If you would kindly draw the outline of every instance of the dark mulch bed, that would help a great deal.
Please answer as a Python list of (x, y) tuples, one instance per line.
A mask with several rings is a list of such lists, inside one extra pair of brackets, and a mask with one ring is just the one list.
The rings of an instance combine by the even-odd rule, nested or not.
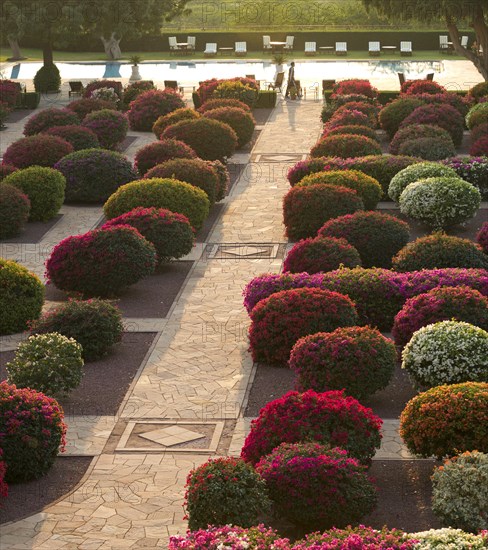
[(252, 113), (257, 125), (265, 125), (269, 117), (273, 110), (272, 108), (262, 108), (258, 109), (253, 109)]
[(7, 126), (11, 123), (16, 123), (20, 121), (29, 115), (33, 113), (33, 109), (18, 109), (13, 111), (9, 114), (9, 115), (6, 121)]
[(210, 212), (203, 225), (196, 235), (196, 243), (202, 243), (207, 241), (208, 237), (212, 230), (216, 222), (222, 213), (224, 208), (225, 208), (225, 204), (221, 203), (216, 203), (210, 208)]
[[(86, 363), (82, 383), (66, 398), (59, 399), (66, 416), (89, 416), (112, 415), (116, 414), (131, 383), (154, 340), (156, 333), (147, 333), (127, 332), (123, 334), (122, 342), (115, 346), (113, 353), (97, 361)], [(15, 352), (0, 352), (0, 380), (7, 379), (6, 364), (13, 359)]]
[(238, 152), (250, 152), (253, 148), (260, 135), (262, 130), (260, 129), (255, 129), (252, 136), (251, 141), (242, 147), (238, 149)]
[[(125, 290), (115, 302), (121, 310), (124, 317), (131, 317), (164, 318), (168, 313), (186, 278), (193, 264), (191, 261), (175, 261), (158, 267), (153, 275), (145, 278)], [(68, 295), (52, 285), (46, 285), (46, 299), (55, 302), (67, 301)]]
[(57, 457), (50, 471), (40, 479), (16, 485), (10, 485), (8, 497), (2, 501), (0, 508), (0, 524), (12, 521), (16, 521), (39, 512), (47, 506), (69, 492), (79, 483), (92, 461), (92, 457), (71, 457)]
[(122, 143), (119, 144), (117, 148), (118, 152), (123, 152), (127, 150), (136, 139), (137, 141), (138, 137), (136, 136), (127, 136)]
[(63, 217), (59, 214), (47, 222), (28, 222), (19, 236), (8, 239), (4, 239), (0, 242), (5, 243), (34, 244), (40, 242), (46, 233), (55, 226), (58, 221)]

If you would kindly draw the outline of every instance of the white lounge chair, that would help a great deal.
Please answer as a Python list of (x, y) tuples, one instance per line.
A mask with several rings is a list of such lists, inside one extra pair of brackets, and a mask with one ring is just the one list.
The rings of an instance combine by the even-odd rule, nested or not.
[(294, 36), (286, 36), (286, 42), (283, 49), (285, 50), (283, 51), (291, 51), (293, 50), (294, 40)]
[(400, 54), (403, 56), (411, 56), (412, 54), (412, 42), (410, 41), (404, 41), (400, 42)]
[(469, 37), (465, 35), (466, 36), (462, 36), (461, 41), (461, 43), (460, 41), (462, 47), (467, 48), (468, 46)]
[(196, 37), (192, 36), (188, 36), (187, 39), (188, 47), (186, 48), (190, 51), (195, 51), (196, 45)]
[(268, 35), (263, 35), (263, 51), (264, 53), (272, 51), (272, 47), (270, 43), (271, 41), (270, 36)]
[(235, 55), (238, 56), (243, 56), (247, 55), (247, 46), (246, 42), (235, 42)]
[(449, 51), (448, 36), (446, 35), (440, 35), (439, 38), (439, 50), (441, 53), (445, 53)]
[(212, 57), (216, 55), (217, 53), (217, 43), (206, 43), (206, 46), (204, 52), (204, 56), (207, 57)]
[(368, 51), (370, 56), (379, 56), (381, 52), (380, 42), (378, 41), (370, 41), (368, 47)]
[(335, 51), (336, 55), (347, 55), (347, 42), (336, 42), (335, 47)]
[(316, 50), (316, 42), (305, 42), (305, 55), (311, 55), (309, 56), (316, 55), (317, 51)]
[(177, 45), (177, 41), (176, 37), (168, 37), (170, 50), (170, 53), (175, 53), (173, 52), (181, 51), (180, 47)]

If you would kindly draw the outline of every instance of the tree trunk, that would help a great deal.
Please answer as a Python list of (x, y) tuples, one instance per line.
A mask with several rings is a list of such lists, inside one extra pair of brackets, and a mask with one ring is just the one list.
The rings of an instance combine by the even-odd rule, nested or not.
[(7, 60), (10, 61), (16, 61), (20, 60), (25, 59), (22, 55), (18, 41), (16, 38), (8, 37), (7, 37), (12, 53), (12, 57)]
[(53, 55), (53, 47), (51, 42), (45, 42), (42, 47), (43, 53), (43, 65), (45, 66), (49, 66), (54, 64)]
[(104, 49), (108, 59), (114, 60), (122, 58), (122, 54), (119, 43), (120, 45), (121, 38), (116, 38), (113, 32), (109, 40), (102, 36), (100, 37), (103, 43)]

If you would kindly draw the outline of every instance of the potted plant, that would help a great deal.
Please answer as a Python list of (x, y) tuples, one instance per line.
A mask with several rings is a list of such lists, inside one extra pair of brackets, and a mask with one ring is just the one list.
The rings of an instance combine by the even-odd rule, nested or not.
[(272, 63), (275, 64), (276, 68), (274, 79), (276, 79), (276, 75), (280, 72), (283, 72), (283, 64), (287, 62), (287, 60), (286, 56), (282, 53), (275, 53), (272, 58)]
[(129, 82), (132, 82), (142, 80), (142, 78), (139, 72), (139, 68), (138, 65), (141, 61), (142, 60), (140, 56), (138, 55), (134, 55), (129, 58), (129, 60), (132, 66), (132, 73)]

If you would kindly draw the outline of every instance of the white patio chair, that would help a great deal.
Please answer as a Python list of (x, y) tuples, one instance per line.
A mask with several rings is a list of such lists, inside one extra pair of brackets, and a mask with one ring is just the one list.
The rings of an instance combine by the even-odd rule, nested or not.
[(207, 57), (211, 57), (216, 56), (217, 52), (217, 43), (206, 43), (206, 46), (204, 52), (204, 56)]
[(461, 37), (461, 46), (465, 48), (469, 47), (468, 46), (469, 37), (465, 35)]
[(447, 35), (440, 35), (439, 38), (439, 51), (442, 53), (448, 52), (449, 50), (448, 37)]
[(176, 37), (168, 37), (169, 45), (170, 49), (170, 53), (178, 51), (180, 51), (180, 47), (177, 45), (177, 41)]
[(379, 56), (381, 51), (380, 42), (378, 41), (370, 41), (368, 47), (368, 51), (370, 56)]
[(270, 45), (271, 40), (269, 35), (263, 35), (263, 52), (265, 53), (272, 50), (271, 43)]
[(336, 42), (335, 47), (335, 51), (336, 55), (347, 55), (347, 42)]
[(196, 45), (196, 37), (192, 36), (188, 36), (187, 39), (188, 46), (188, 50), (193, 51), (195, 51)]
[(283, 49), (286, 51), (291, 51), (293, 50), (294, 40), (294, 36), (286, 36), (286, 42)]
[(305, 55), (313, 56), (316, 55), (317, 52), (316, 47), (316, 42), (305, 42)]
[(410, 41), (404, 41), (400, 42), (400, 54), (404, 56), (411, 56), (412, 54), (412, 42)]
[(240, 41), (242, 42), (235, 42), (235, 55), (238, 56), (243, 56), (247, 55), (247, 46), (246, 42)]

